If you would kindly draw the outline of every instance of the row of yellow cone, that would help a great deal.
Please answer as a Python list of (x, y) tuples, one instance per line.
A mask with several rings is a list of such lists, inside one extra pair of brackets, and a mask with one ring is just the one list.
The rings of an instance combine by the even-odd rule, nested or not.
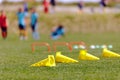
[[(51, 67), (56, 66), (56, 62), (67, 63), (74, 63), (78, 62), (78, 61), (69, 57), (62, 55), (61, 52), (57, 52), (55, 58), (54, 55), (48, 55), (48, 58), (45, 59), (41, 61), (31, 65), (32, 66), (46, 66)], [(84, 60), (99, 60), (101, 59), (88, 53), (87, 52), (86, 50), (81, 50), (79, 55), (79, 59)], [(111, 51), (110, 51), (106, 49), (104, 49), (102, 55), (104, 57), (110, 57), (108, 58), (113, 57), (120, 57), (120, 55)]]
[(61, 54), (61, 52), (57, 52), (56, 54), (56, 58), (54, 58), (54, 55), (48, 55), (48, 58), (36, 63), (31, 65), (32, 66), (47, 66), (51, 67), (56, 66), (56, 62), (67, 63), (73, 63), (78, 62), (78, 61), (68, 57)]

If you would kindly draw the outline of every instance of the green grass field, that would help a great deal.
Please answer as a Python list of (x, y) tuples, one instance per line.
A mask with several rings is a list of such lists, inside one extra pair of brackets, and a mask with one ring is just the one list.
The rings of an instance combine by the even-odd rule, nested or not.
[[(55, 52), (47, 52), (45, 47), (41, 47), (41, 48), (37, 47), (35, 52), (33, 54), (31, 50), (31, 45), (34, 41), (35, 42), (32, 38), (29, 32), (29, 40), (25, 41), (20, 41), (18, 37), (18, 34), (14, 34), (17, 32), (13, 32), (13, 28), (17, 29), (16, 22), (16, 18), (13, 13), (9, 13), (8, 16), (10, 19), (9, 35), (7, 40), (0, 39), (0, 80), (119, 80), (120, 78), (120, 71), (119, 73), (120, 67), (120, 59), (118, 58), (105, 58), (101, 57), (102, 49), (96, 49), (94, 50), (88, 49), (88, 52), (92, 54), (101, 58), (101, 60), (97, 61), (83, 61), (78, 59), (79, 51), (80, 50), (74, 50), (73, 52), (69, 52), (67, 48), (65, 47), (60, 47), (58, 48), (59, 52), (61, 50), (64, 55), (71, 57), (80, 61), (77, 63), (71, 64), (57, 63), (57, 67), (30, 67), (30, 65), (43, 59), (47, 58), (47, 56), (51, 54), (55, 56)], [(67, 41), (65, 42), (75, 41), (84, 41), (87, 45), (88, 46), (93, 44), (97, 44), (101, 45), (104, 44), (108, 45), (109, 44), (113, 45), (113, 49), (110, 50), (117, 52), (115, 53), (120, 53), (120, 38), (119, 36), (120, 32), (120, 28), (119, 24), (120, 20), (119, 18), (119, 14), (111, 15), (102, 15), (98, 14), (92, 15), (79, 15), (79, 17), (76, 17), (76, 15), (70, 14), (58, 14), (58, 13), (53, 16), (54, 15), (47, 15), (41, 14), (41, 19), (40, 17), (41, 25), (40, 29), (41, 35), (41, 39), (37, 42), (47, 42), (51, 44), (51, 47), (54, 41), (49, 38), (49, 33), (52, 26), (56, 25), (61, 22), (62, 23), (66, 26), (66, 30), (67, 30), (66, 36), (56, 41)], [(51, 20), (54, 18), (56, 20)]]

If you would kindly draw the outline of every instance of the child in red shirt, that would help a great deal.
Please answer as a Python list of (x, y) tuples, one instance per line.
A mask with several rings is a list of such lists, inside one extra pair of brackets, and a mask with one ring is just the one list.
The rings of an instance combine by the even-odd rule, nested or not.
[(7, 18), (5, 12), (2, 10), (0, 14), (0, 26), (2, 34), (2, 36), (5, 40), (7, 37), (7, 29), (8, 25), (7, 22)]
[(44, 8), (44, 12), (47, 13), (49, 12), (49, 1), (48, 0), (44, 0), (43, 2)]

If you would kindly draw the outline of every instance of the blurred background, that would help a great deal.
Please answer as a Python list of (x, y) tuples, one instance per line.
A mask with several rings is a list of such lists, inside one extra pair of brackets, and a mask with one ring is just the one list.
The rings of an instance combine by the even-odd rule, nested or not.
[[(42, 33), (49, 33), (51, 32), (51, 28), (59, 24), (60, 23), (64, 25), (67, 31), (68, 32), (73, 33), (71, 32), (87, 33), (91, 32), (92, 33), (97, 32), (95, 33), (108, 32), (120, 32), (120, 23), (119, 25), (120, 19), (120, 0), (105, 0), (107, 1), (107, 5), (104, 10), (102, 6), (101, 8), (100, 1), (102, 0), (56, 0), (55, 12), (54, 14), (48, 13), (49, 14), (44, 14), (44, 7), (42, 2), (44, 1), (42, 0), (6, 0), (0, 0), (1, 4), (0, 5), (0, 9), (4, 9), (7, 13), (8, 19), (10, 24), (9, 31), (11, 33), (16, 32), (14, 33), (18, 33), (17, 30), (18, 26), (17, 22), (17, 18), (16, 14), (18, 10), (19, 7), (23, 7), (24, 5), (24, 1), (26, 1), (28, 5), (29, 8), (34, 7), (36, 8), (40, 16), (39, 17), (39, 32)], [(82, 9), (79, 8), (78, 5), (81, 1), (83, 2)], [(29, 24), (28, 23), (28, 28), (29, 28)], [(81, 12), (78, 10), (82, 10)], [(27, 30), (30, 31), (29, 29)], [(72, 22), (74, 23), (71, 23)]]

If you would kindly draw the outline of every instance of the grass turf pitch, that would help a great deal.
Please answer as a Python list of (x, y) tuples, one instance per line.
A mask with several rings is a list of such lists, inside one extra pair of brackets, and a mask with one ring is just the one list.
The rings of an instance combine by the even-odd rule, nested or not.
[[(120, 71), (119, 73), (120, 67), (120, 59), (116, 58), (105, 58), (101, 57), (102, 50), (100, 49), (93, 50), (89, 49), (88, 52), (97, 56), (101, 58), (101, 60), (97, 61), (83, 61), (78, 59), (79, 51), (80, 50), (74, 50), (73, 52), (69, 52), (67, 48), (62, 47), (58, 47), (58, 50), (61, 50), (64, 55), (71, 57), (75, 59), (79, 60), (79, 63), (69, 64), (57, 63), (57, 66), (55, 67), (49, 68), (51, 67), (30, 67), (30, 65), (45, 58), (47, 58), (47, 55), (51, 54), (55, 55), (55, 52), (50, 52), (50, 53), (45, 50), (47, 49), (43, 47), (39, 48), (38, 46), (36, 50), (33, 54), (31, 51), (31, 43), (35, 41), (31, 39), (30, 39), (27, 41), (19, 41), (15, 35), (10, 35), (7, 40), (0, 40), (1, 45), (0, 48), (0, 80), (71, 80), (69, 79), (74, 80), (119, 80), (120, 76)], [(120, 53), (120, 45), (119, 40), (120, 42), (119, 34), (117, 33), (105, 33), (101, 34), (99, 33), (95, 34), (91, 33), (87, 34), (88, 33), (74, 33), (74, 36), (73, 34), (69, 34), (69, 36), (67, 36), (56, 41), (85, 41), (88, 46), (92, 44), (111, 44), (113, 45), (113, 49), (110, 50)], [(48, 38), (48, 35), (45, 35), (41, 34), (41, 40), (38, 42), (43, 42), (45, 41), (51, 44), (51, 46), (54, 41), (53, 41)]]

